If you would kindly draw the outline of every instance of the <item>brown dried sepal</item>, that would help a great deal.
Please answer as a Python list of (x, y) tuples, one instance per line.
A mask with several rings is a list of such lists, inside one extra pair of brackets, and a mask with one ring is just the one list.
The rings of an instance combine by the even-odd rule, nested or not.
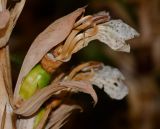
[(7, 10), (3, 10), (5, 11), (0, 12), (0, 19), (1, 17), (0, 24), (0, 30), (5, 28), (9, 21), (10, 16), (10, 12)]
[(70, 79), (77, 80), (89, 80), (94, 74), (93, 69), (100, 69), (103, 65), (103, 63), (95, 61), (89, 61), (91, 62), (83, 63), (74, 68), (70, 73), (67, 78), (67, 79), (72, 80)]

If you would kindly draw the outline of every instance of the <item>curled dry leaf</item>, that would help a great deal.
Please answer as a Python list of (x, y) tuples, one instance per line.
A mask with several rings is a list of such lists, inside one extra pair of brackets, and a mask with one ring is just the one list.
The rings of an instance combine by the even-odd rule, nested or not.
[(31, 69), (38, 63), (47, 52), (55, 46), (59, 44), (60, 43), (65, 40), (65, 39), (68, 35), (73, 27), (74, 24), (76, 20), (85, 10), (84, 8), (80, 8), (75, 11), (59, 19), (54, 22), (47, 28), (41, 33), (39, 35), (34, 41), (29, 50), (26, 56), (22, 65), (16, 86), (14, 95), (14, 99), (16, 100), (19, 94), (18, 92), (19, 92), (20, 85), (22, 80)]
[(62, 91), (66, 91), (70, 90), (74, 92), (81, 92), (86, 93), (91, 95), (94, 101), (94, 103), (97, 103), (97, 96), (94, 90), (90, 84), (91, 83), (79, 81), (63, 81), (65, 82), (61, 82), (54, 84), (52, 84), (42, 89), (41, 89), (34, 94), (30, 99), (25, 101), (16, 109), (13, 111), (17, 114), (19, 114), (23, 116), (30, 116), (36, 112), (46, 100), (48, 100), (51, 96), (60, 94)]
[(110, 66), (103, 66), (103, 68), (99, 70), (96, 71), (94, 76), (90, 79), (92, 84), (93, 84), (99, 87), (100, 88), (104, 88), (104, 90), (111, 98), (116, 99), (121, 99), (125, 97), (128, 93), (128, 89), (126, 85), (125, 85), (123, 81), (124, 81), (124, 77), (119, 70), (115, 68), (111, 68)]

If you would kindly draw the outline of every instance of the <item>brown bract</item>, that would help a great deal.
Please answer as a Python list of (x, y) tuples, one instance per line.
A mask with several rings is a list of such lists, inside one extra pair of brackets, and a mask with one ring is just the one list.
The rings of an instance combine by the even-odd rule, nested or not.
[[(22, 0), (13, 7), (15, 8), (10, 8), (12, 9), (8, 11), (7, 9), (6, 11), (6, 6), (7, 0), (3, 0), (2, 3), (3, 1), (3, 6), (0, 16), (1, 14), (0, 18), (0, 22), (1, 20), (0, 25), (1, 23), (0, 28), (0, 48), (6, 46), (7, 43), (12, 32), (13, 28), (14, 28), (17, 21), (24, 6), (26, 0)], [(5, 26), (5, 30), (4, 28)]]
[(76, 20), (85, 10), (84, 8), (80, 8), (76, 10), (68, 15), (65, 16), (59, 19), (54, 22), (47, 28), (41, 33), (38, 36), (34, 41), (31, 46), (26, 56), (22, 65), (22, 68), (19, 75), (15, 90), (14, 97), (15, 101), (17, 99), (20, 86), (22, 80), (31, 69), (40, 61), (47, 52), (60, 43), (65, 40), (65, 39), (69, 34), (71, 31)]
[(97, 97), (97, 96), (93, 88), (89, 82), (83, 81), (63, 81), (65, 82), (54, 83), (46, 87), (41, 89), (34, 94), (31, 98), (25, 101), (16, 109), (13, 111), (17, 114), (19, 114), (25, 116), (30, 116), (34, 114), (42, 105), (44, 102), (48, 100), (51, 96), (56, 95), (54, 96), (58, 96), (62, 93), (61, 92), (65, 91), (82, 92), (91, 95), (94, 101), (94, 104), (96, 104), (98, 100)]
[(1, 12), (0, 13), (0, 29), (4, 29), (2, 28), (6, 27), (7, 24), (9, 20), (10, 16), (10, 14), (8, 10), (6, 10)]

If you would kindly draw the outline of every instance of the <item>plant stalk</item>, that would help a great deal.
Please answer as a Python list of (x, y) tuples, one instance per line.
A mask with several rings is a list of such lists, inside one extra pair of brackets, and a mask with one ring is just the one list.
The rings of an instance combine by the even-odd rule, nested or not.
[(13, 122), (13, 116), (14, 116), (12, 108), (12, 101), (13, 95), (11, 79), (11, 72), (9, 58), (10, 60), (9, 55), (9, 47), (7, 46), (3, 48), (0, 48), (0, 97), (1, 101), (0, 102), (1, 102), (0, 107), (0, 128), (3, 129), (15, 129)]

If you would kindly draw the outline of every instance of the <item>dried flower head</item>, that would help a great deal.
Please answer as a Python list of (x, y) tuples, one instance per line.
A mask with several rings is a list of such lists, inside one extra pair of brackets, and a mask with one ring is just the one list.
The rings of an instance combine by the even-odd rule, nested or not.
[(116, 99), (123, 99), (128, 93), (128, 89), (126, 85), (125, 85), (123, 81), (125, 80), (124, 76), (122, 74), (118, 69), (110, 67), (111, 66), (106, 66), (101, 63), (97, 62), (89, 62), (82, 64), (73, 69), (70, 74), (66, 77), (65, 78), (64, 80), (70, 79), (82, 81), (81, 80), (91, 81), (89, 82), (93, 85), (95, 85), (102, 89), (103, 88), (104, 90), (111, 98)]
[[(53, 23), (47, 28), (35, 39), (28, 52), (25, 58), (19, 75), (14, 94), (15, 113), (24, 116), (30, 116), (28, 120), (20, 119), (18, 123), (18, 128), (22, 128), (25, 124), (27, 129), (34, 127), (36, 129), (40, 129), (47, 125), (46, 128), (60, 128), (65, 120), (71, 115), (71, 111), (80, 106), (71, 105), (67, 106), (62, 102), (68, 98), (65, 93), (74, 93), (81, 92), (89, 94), (93, 99), (95, 105), (98, 99), (92, 85), (96, 85), (100, 88), (103, 88), (105, 93), (107, 93), (111, 98), (116, 99), (121, 99), (125, 97), (129, 91), (123, 82), (124, 78), (118, 69), (112, 68), (108, 66), (105, 66), (101, 63), (92, 61), (79, 65), (69, 72), (65, 73), (57, 74), (55, 78), (49, 83), (51, 74), (53, 74), (59, 67), (62, 63), (69, 61), (74, 53), (87, 46), (90, 41), (98, 39), (100, 41), (106, 44), (114, 50), (119, 51), (129, 52), (130, 48), (128, 44), (125, 41), (138, 36), (138, 33), (132, 28), (120, 20), (110, 20), (109, 14), (103, 11), (93, 15), (83, 16), (85, 8), (80, 8), (75, 11), (57, 20)], [(45, 84), (38, 79), (35, 82), (33, 87), (32, 79), (32, 75), (37, 78), (39, 75), (39, 73), (45, 78), (46, 74), (41, 74), (41, 70), (42, 71), (49, 74), (49, 78)], [(44, 84), (42, 87), (38, 89), (37, 86), (40, 82)], [(26, 123), (30, 121), (31, 124), (29, 128)], [(56, 119), (49, 115), (51, 114), (56, 115)], [(62, 114), (57, 117), (57, 112)], [(30, 95), (24, 98), (30, 91)], [(38, 71), (34, 69), (39, 67)], [(57, 108), (57, 105), (61, 107)], [(47, 104), (45, 103), (47, 100)]]
[(54, 53), (49, 53), (47, 54), (48, 58), (49, 58), (55, 61), (55, 60), (59, 60), (64, 62), (69, 61), (73, 53), (75, 53), (81, 49), (87, 46), (90, 41), (98, 39), (100, 41), (106, 44), (111, 48), (114, 50), (128, 52), (130, 51), (130, 47), (129, 44), (125, 43), (127, 42), (125, 41), (133, 38), (139, 35), (135, 30), (121, 20), (110, 20), (110, 18), (109, 13), (103, 12), (99, 13), (95, 14), (97, 15), (91, 15), (83, 17), (78, 21), (75, 23), (71, 33), (70, 34), (66, 40), (64, 44), (62, 42), (61, 46), (54, 50)]
[(123, 81), (124, 81), (125, 78), (124, 77), (120, 71), (118, 69), (110, 67), (111, 66), (104, 66), (102, 69), (95, 71), (95, 75), (91, 79), (92, 84), (93, 84), (99, 87), (100, 88), (104, 88), (104, 90), (111, 98), (116, 99), (121, 99), (125, 97), (128, 93), (128, 89), (126, 85), (125, 85)]

